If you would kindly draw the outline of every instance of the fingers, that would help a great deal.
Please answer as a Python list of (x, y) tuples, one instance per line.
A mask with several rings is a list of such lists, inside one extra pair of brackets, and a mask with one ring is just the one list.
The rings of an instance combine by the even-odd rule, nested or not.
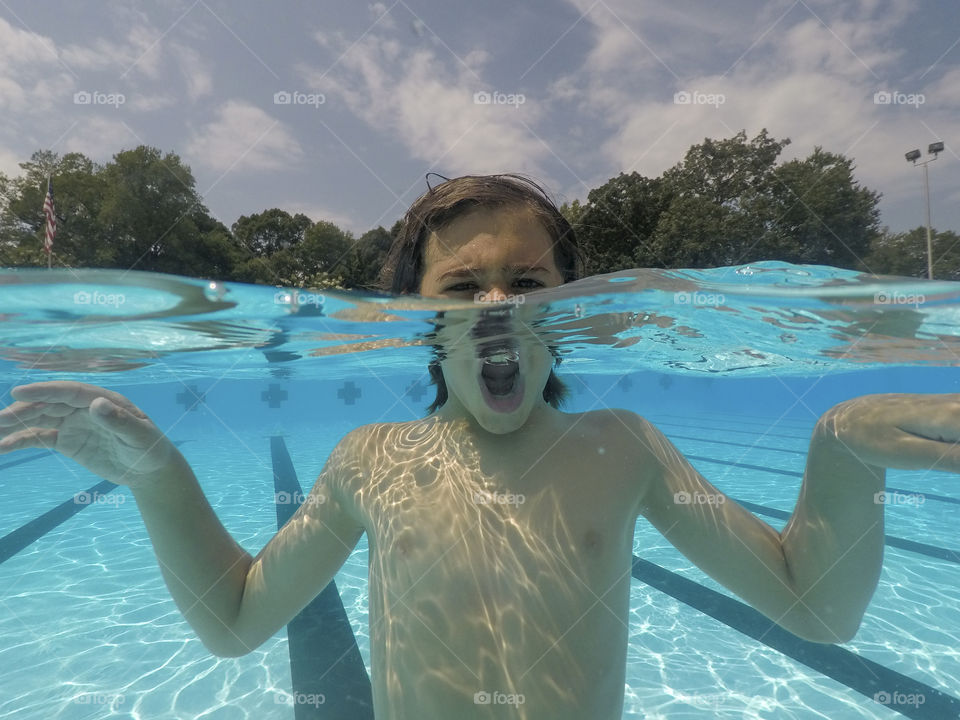
[(52, 404), (58, 403), (75, 408), (87, 408), (97, 397), (104, 397), (138, 417), (146, 417), (137, 407), (121, 394), (98, 386), (72, 381), (48, 381), (14, 387), (11, 391), (11, 395), (17, 400), (28, 402), (40, 402)]
[(61, 418), (74, 412), (75, 408), (59, 404), (53, 405), (39, 402), (35, 403), (18, 401), (0, 411), (0, 431), (6, 427), (16, 427), (28, 424), (42, 424), (48, 419), (55, 423), (45, 425), (49, 427), (54, 427), (59, 424)]
[(52, 429), (29, 428), (12, 434), (0, 440), (0, 454), (28, 448), (55, 448), (59, 431)]
[(94, 421), (121, 438), (127, 444), (134, 447), (149, 447), (156, 443), (159, 432), (147, 418), (134, 415), (125, 408), (115, 404), (106, 398), (101, 397), (95, 399), (90, 407), (90, 414)]
[(895, 453), (889, 460), (886, 467), (908, 470), (926, 470), (944, 472), (960, 473), (960, 444), (952, 440), (941, 441), (920, 436), (907, 432), (901, 432), (896, 440)]

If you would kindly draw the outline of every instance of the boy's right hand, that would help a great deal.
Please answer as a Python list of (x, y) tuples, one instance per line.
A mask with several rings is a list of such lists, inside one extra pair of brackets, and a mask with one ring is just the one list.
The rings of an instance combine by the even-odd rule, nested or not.
[(92, 472), (116, 484), (134, 486), (149, 482), (171, 471), (173, 466), (185, 460), (173, 444), (140, 409), (120, 394), (94, 385), (70, 381), (51, 381), (18, 386), (10, 391), (16, 401), (0, 412), (0, 454), (29, 447), (50, 448), (78, 462)]

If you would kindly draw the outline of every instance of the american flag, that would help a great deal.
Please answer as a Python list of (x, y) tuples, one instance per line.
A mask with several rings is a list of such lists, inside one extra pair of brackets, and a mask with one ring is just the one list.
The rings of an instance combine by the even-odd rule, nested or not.
[(54, 209), (54, 205), (52, 185), (52, 178), (48, 177), (48, 189), (43, 207), (43, 211), (46, 219), (44, 245), (44, 249), (49, 255), (52, 250), (53, 242), (56, 232), (56, 218)]

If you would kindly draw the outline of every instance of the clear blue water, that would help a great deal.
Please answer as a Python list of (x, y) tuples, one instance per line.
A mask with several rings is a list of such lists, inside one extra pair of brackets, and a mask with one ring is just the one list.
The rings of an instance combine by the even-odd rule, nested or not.
[[(432, 394), (420, 395), (428, 349), (402, 346), (427, 330), (437, 304), (324, 293), (322, 314), (309, 312), (315, 298), (301, 297), (299, 313), (273, 288), (232, 285), (209, 287), (199, 281), (136, 273), (0, 271), (0, 389), (51, 378), (79, 380), (117, 389), (139, 405), (181, 447), (223, 523), (245, 548), (254, 554), (277, 532), (270, 436), (282, 436), (305, 493), (338, 439), (359, 424), (420, 418)], [(819, 414), (839, 401), (868, 392), (960, 392), (960, 285), (867, 279), (838, 270), (771, 264), (694, 272), (635, 272), (585, 281), (551, 294), (546, 331), (568, 351), (558, 373), (574, 388), (569, 412), (605, 406), (630, 408), (653, 421), (712, 483), (780, 530), (796, 501), (810, 431)], [(862, 626), (839, 658), (798, 657), (744, 630), (716, 598), (736, 598), (701, 572), (641, 518), (637, 526), (633, 553), (664, 570), (667, 584), (633, 580), (624, 718), (837, 718), (960, 717), (931, 713), (960, 694), (960, 477), (940, 472), (888, 471), (888, 487), (902, 492), (902, 503), (887, 505), (884, 571)], [(284, 631), (244, 658), (211, 657), (183, 620), (164, 586), (145, 530), (128, 490), (119, 487), (60, 522), (50, 523), (0, 564), (0, 718), (32, 719), (145, 718), (294, 718), (290, 644)], [(0, 456), (0, 549), (37, 519), (101, 480), (55, 453), (28, 450)], [(367, 622), (367, 546), (364, 538), (335, 579), (368, 674), (371, 666)], [(864, 687), (895, 693), (893, 682), (925, 690), (924, 702), (879, 702)], [(722, 609), (712, 615), (703, 611), (708, 600)]]

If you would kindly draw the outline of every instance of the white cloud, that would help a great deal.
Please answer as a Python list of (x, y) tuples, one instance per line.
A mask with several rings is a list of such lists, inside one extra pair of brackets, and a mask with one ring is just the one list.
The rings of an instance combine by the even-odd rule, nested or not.
[[(409, 47), (379, 33), (371, 32), (349, 50), (329, 73), (307, 68), (301, 72), (309, 87), (315, 87), (326, 94), (328, 108), (339, 101), (360, 119), (406, 149), (416, 159), (454, 173), (481, 173), (520, 169), (527, 172), (538, 172), (549, 152), (527, 127), (534, 130), (542, 112), (533, 96), (520, 105), (475, 104), (474, 93), (495, 90), (475, 71), (489, 59), (486, 52), (476, 51), (467, 54), (467, 65), (421, 46)], [(336, 44), (341, 51), (347, 49), (339, 39)], [(333, 38), (325, 37), (326, 42), (333, 43)]]
[(285, 202), (278, 207), (293, 215), (301, 212), (315, 222), (324, 221), (333, 223), (343, 230), (348, 230), (354, 233), (356, 238), (371, 228), (357, 222), (353, 218), (340, 212), (321, 206), (312, 204), (292, 202)]
[(211, 93), (213, 84), (211, 71), (200, 54), (188, 47), (178, 44), (173, 47), (173, 53), (176, 58), (187, 85), (187, 95), (194, 100)]
[(19, 158), (15, 153), (11, 152), (5, 148), (0, 147), (0, 173), (4, 174), (9, 177), (14, 177), (19, 175), (21, 171), (18, 163), (27, 158)]
[(81, 117), (56, 149), (59, 152), (79, 152), (96, 161), (105, 162), (122, 149), (137, 147), (141, 142), (120, 119), (102, 115), (87, 117)]
[(296, 164), (300, 160), (301, 147), (282, 123), (272, 118), (261, 109), (241, 101), (231, 100), (224, 103), (214, 119), (192, 135), (185, 148), (185, 155), (201, 165), (220, 172), (231, 170), (281, 170)]

